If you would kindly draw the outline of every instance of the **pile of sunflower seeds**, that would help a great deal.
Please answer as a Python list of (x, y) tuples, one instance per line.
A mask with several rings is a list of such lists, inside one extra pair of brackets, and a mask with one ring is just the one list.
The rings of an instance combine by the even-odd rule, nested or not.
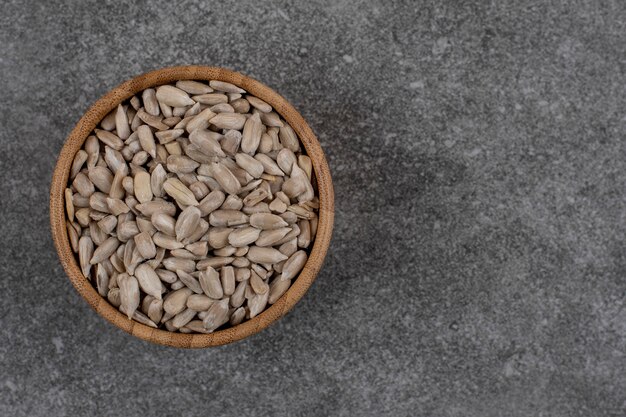
[(152, 327), (187, 333), (210, 333), (223, 326), (236, 325), (259, 314), (283, 295), (304, 266), (317, 229), (319, 202), (312, 180), (312, 164), (293, 129), (267, 103), (232, 84), (220, 81), (180, 81), (175, 84), (145, 90), (119, 106), (104, 118), (74, 158), (65, 195), (69, 239), (84, 275), (91, 280), (99, 293), (129, 318)]

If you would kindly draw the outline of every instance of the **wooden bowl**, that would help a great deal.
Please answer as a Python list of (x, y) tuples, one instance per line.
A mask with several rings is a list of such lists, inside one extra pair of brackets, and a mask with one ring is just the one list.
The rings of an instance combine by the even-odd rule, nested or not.
[[(309, 126), (295, 108), (277, 93), (265, 85), (240, 73), (217, 67), (193, 66), (182, 66), (161, 69), (144, 74), (123, 83), (102, 97), (84, 114), (68, 137), (60, 153), (53, 175), (50, 192), (50, 218), (52, 235), (60, 260), (74, 287), (97, 313), (121, 329), (139, 338), (159, 344), (184, 348), (197, 348), (222, 345), (243, 339), (264, 329), (287, 313), (305, 293), (314, 281), (321, 267), (330, 243), (334, 216), (334, 192), (329, 168), (320, 144)], [(307, 262), (300, 274), (285, 294), (274, 304), (259, 315), (236, 326), (208, 334), (181, 334), (153, 328), (129, 319), (101, 297), (91, 283), (83, 276), (69, 242), (66, 226), (64, 191), (67, 186), (71, 164), (76, 153), (99, 122), (120, 103), (145, 89), (174, 82), (179, 80), (222, 80), (236, 85), (270, 104), (294, 129), (311, 159), (318, 187), (320, 204), (317, 234)]]

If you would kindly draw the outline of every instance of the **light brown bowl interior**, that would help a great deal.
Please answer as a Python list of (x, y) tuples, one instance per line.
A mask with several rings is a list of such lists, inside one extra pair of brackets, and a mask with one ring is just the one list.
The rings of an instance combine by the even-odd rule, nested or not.
[[(80, 294), (98, 314), (121, 329), (139, 338), (159, 344), (184, 348), (197, 348), (222, 345), (243, 339), (260, 331), (287, 313), (307, 291), (318, 274), (330, 244), (334, 215), (334, 195), (331, 177), (326, 159), (317, 138), (300, 114), (281, 96), (265, 85), (240, 73), (217, 67), (193, 66), (181, 66), (157, 70), (141, 75), (118, 86), (97, 101), (83, 116), (69, 135), (60, 153), (53, 175), (50, 192), (50, 216), (52, 236), (61, 262), (73, 285)], [(64, 190), (67, 186), (70, 168), (75, 154), (82, 146), (87, 137), (102, 119), (106, 115), (120, 103), (147, 88), (174, 82), (178, 80), (219, 80), (233, 83), (270, 104), (294, 129), (311, 159), (318, 186), (320, 204), (317, 234), (307, 262), (300, 274), (289, 289), (276, 303), (259, 315), (239, 325), (209, 334), (182, 334), (152, 328), (129, 319), (98, 294), (92, 285), (82, 274), (70, 246), (66, 229)]]

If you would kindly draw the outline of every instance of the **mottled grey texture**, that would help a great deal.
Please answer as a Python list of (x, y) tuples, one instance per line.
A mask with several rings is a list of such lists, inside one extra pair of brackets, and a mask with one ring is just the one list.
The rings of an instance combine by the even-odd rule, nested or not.
[[(0, 17), (0, 213), (1, 274), (0, 285), (0, 416), (106, 415), (397, 416), (617, 416), (626, 415), (626, 88), (626, 3), (590, 1), (549, 6), (536, 2), (381, 2), (193, 2), (111, 2), (89, 1), (3, 2)], [(88, 106), (109, 89), (132, 76), (163, 66), (192, 63), (228, 66), (257, 78), (284, 94), (306, 117), (327, 152), (336, 190), (336, 223), (333, 243), (323, 271), (305, 298), (279, 323), (246, 341), (216, 349), (185, 351), (148, 344), (123, 333), (97, 316), (72, 288), (57, 259), (48, 230), (48, 188), (55, 160), (67, 134)]]

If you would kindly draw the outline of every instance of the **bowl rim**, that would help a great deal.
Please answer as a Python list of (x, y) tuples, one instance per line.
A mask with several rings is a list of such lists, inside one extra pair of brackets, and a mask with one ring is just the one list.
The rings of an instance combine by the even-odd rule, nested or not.
[[(328, 164), (320, 144), (313, 132), (299, 112), (283, 97), (266, 85), (241, 73), (220, 67), (192, 65), (162, 68), (142, 74), (120, 84), (98, 99), (82, 116), (66, 139), (57, 159), (50, 187), (50, 222), (53, 241), (63, 268), (77, 291), (100, 316), (124, 331), (143, 340), (167, 346), (186, 348), (199, 348), (223, 345), (244, 339), (263, 330), (290, 311), (311, 286), (321, 268), (331, 241), (334, 218), (334, 190)], [(129, 319), (110, 304), (104, 297), (100, 296), (89, 280), (83, 276), (69, 242), (66, 226), (64, 191), (67, 186), (71, 165), (76, 153), (101, 119), (120, 103), (145, 89), (174, 82), (180, 80), (196, 80), (201, 81), (216, 80), (229, 82), (243, 88), (249, 93), (267, 102), (295, 131), (311, 159), (318, 186), (318, 192), (320, 203), (317, 233), (306, 264), (287, 292), (275, 303), (257, 316), (238, 325), (208, 334), (193, 334), (175, 333), (151, 327)]]

